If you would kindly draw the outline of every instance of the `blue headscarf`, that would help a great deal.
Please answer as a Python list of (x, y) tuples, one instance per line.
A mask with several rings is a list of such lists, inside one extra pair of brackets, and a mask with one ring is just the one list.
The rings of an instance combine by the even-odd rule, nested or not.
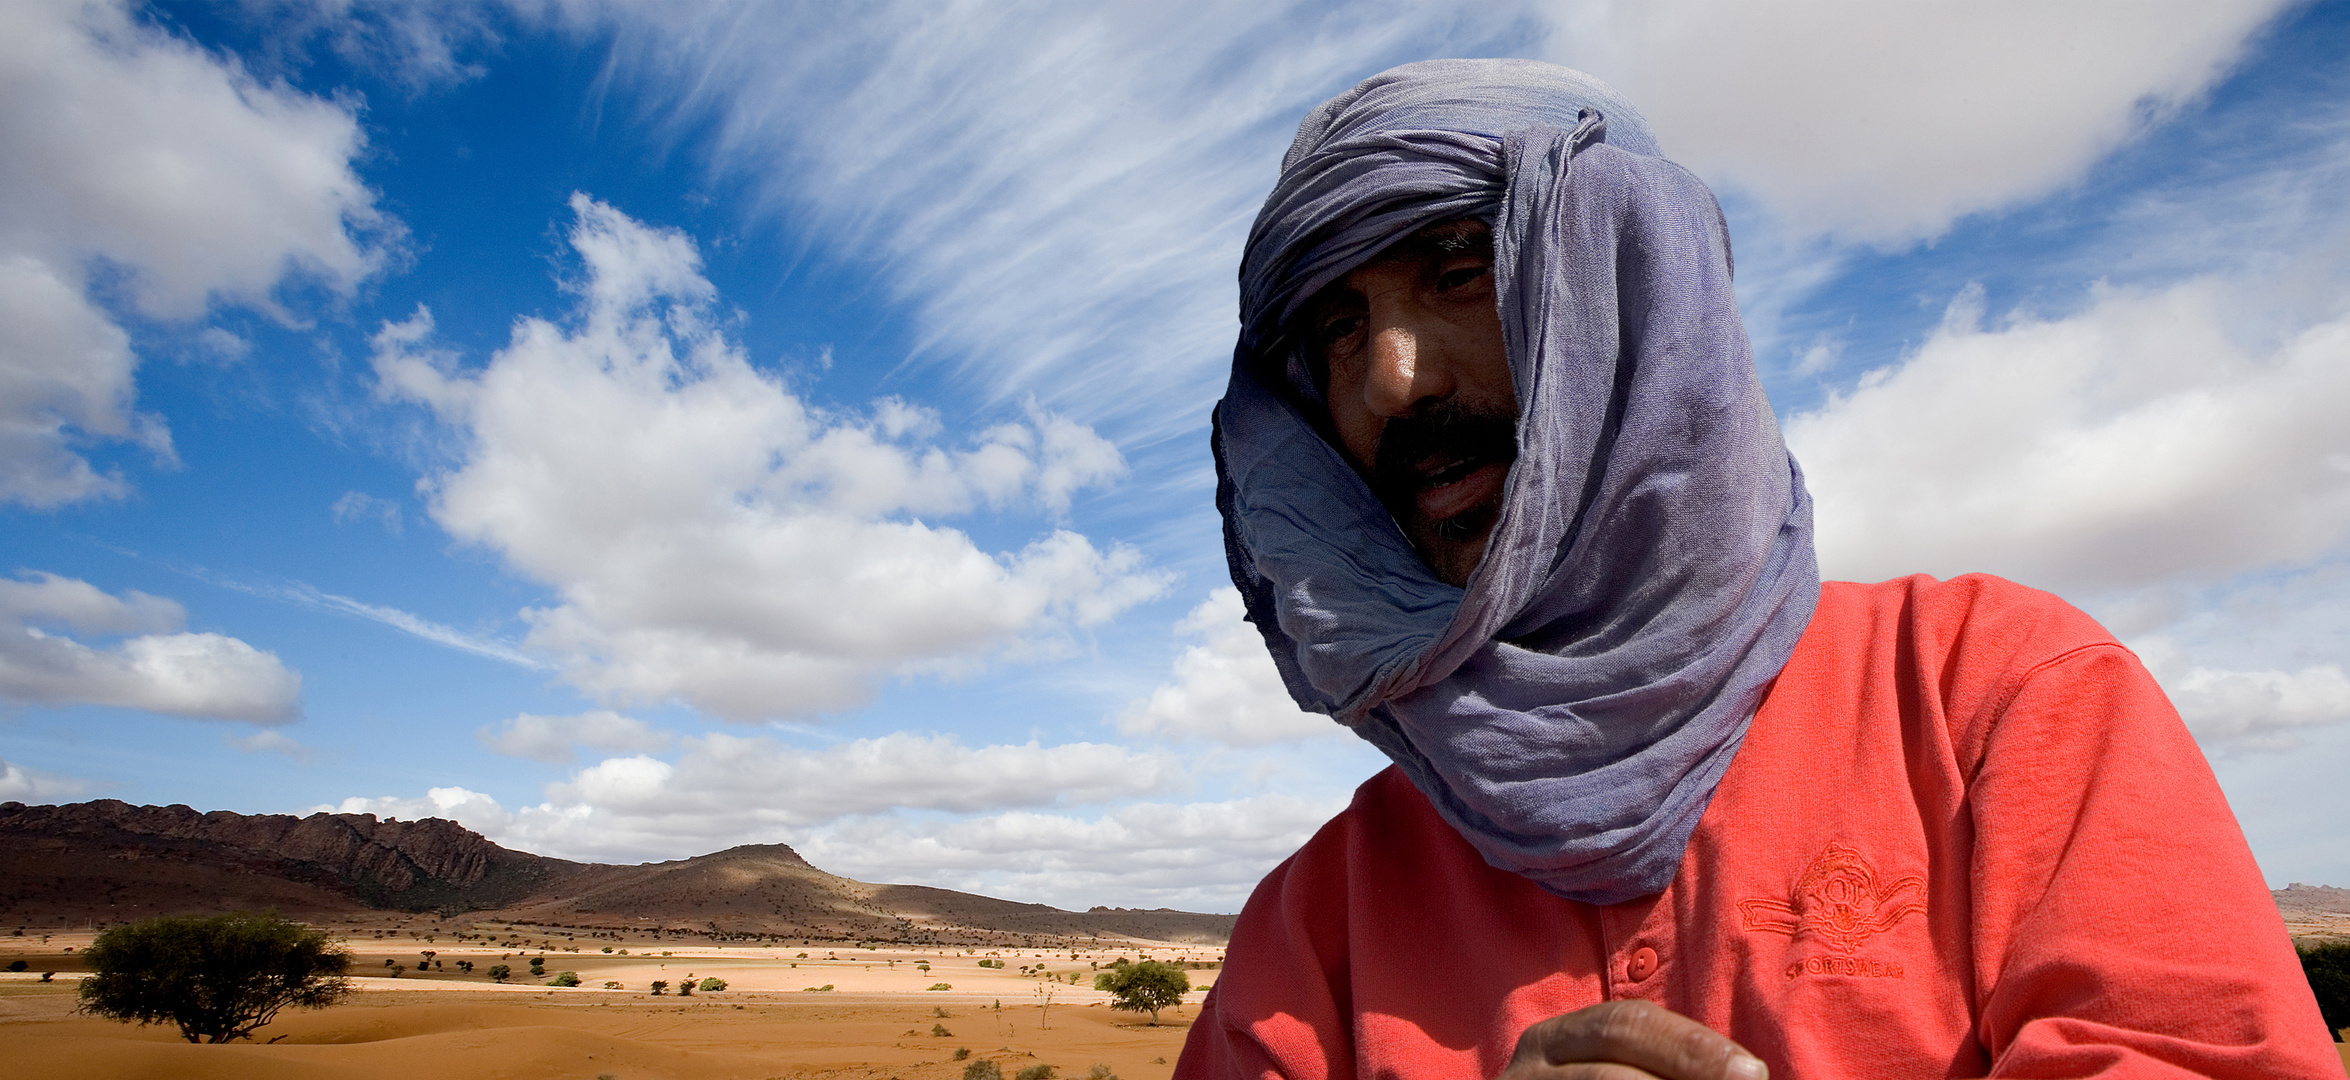
[[(1371, 78), (1308, 115), (1250, 235), (1240, 275), (1242, 332), (1213, 433), (1229, 567), (1290, 691), (1301, 707), (1330, 714), (1387, 753), (1484, 859), (1571, 899), (1605, 905), (1660, 891), (1675, 875), (1690, 835), (1769, 685), (1793, 651), (1819, 597), (1809, 498), (1763, 394), (1734, 300), (1726, 226), (1709, 190), (1662, 156), (1639, 113), (1597, 79), (1543, 62), (1491, 60), (1412, 63)], [(1492, 225), (1498, 309), (1519, 404), (1518, 451), (1482, 563), (1463, 589), (1438, 581), (1365, 482), (1316, 428), (1326, 411), (1289, 324), (1306, 299), (1419, 227), (1464, 217)]]

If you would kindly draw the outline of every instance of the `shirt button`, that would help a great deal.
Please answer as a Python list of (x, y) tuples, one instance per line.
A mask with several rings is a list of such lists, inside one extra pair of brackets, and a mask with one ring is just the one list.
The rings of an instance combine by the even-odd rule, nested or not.
[(1659, 963), (1658, 955), (1654, 949), (1644, 946), (1634, 951), (1627, 962), (1627, 975), (1631, 981), (1643, 981), (1656, 971)]

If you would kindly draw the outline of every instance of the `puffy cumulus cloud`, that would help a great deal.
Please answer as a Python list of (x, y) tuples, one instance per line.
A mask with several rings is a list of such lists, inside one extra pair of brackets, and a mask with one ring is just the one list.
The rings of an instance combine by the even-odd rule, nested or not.
[(89, 785), (79, 780), (43, 772), (0, 759), (0, 801), (43, 802), (73, 798), (87, 792)]
[(352, 797), (335, 804), (320, 804), (309, 808), (309, 812), (372, 814), (382, 818), (400, 818), (414, 820), (437, 817), (456, 821), (493, 839), (511, 823), (511, 817), (492, 797), (457, 786), (431, 788), (423, 798), (381, 797)]
[(1552, 20), (1551, 58), (1599, 73), (1630, 95), (1658, 130), (1669, 155), (1713, 179), (1746, 190), (1799, 229), (1831, 231), (1860, 241), (1901, 242), (1938, 234), (1958, 217), (2045, 194), (2073, 180), (2110, 151), (2208, 89), (2241, 55), (2249, 37), (2289, 4), (2282, 0), (2220, 4), (2191, 1), (2011, 5), (1949, 0), (1887, 4), (1806, 1), (1760, 4), (1618, 2), (1541, 4)]
[(572, 683), (613, 701), (682, 700), (720, 717), (749, 719), (835, 710), (862, 702), (879, 677), (968, 664), (1103, 621), (1165, 587), (1131, 547), (1102, 547), (1060, 528), (1015, 551), (990, 555), (963, 533), (921, 519), (987, 508), (1062, 507), (1073, 489), (1115, 477), (1123, 466), (1114, 448), (1087, 429), (1037, 408), (961, 447), (937, 442), (935, 416), (895, 399), (853, 415), (814, 408), (751, 364), (714, 326), (715, 295), (685, 234), (647, 227), (586, 196), (574, 196), (571, 241), (585, 265), (575, 326), (521, 318), (508, 345), (476, 372), (429, 348), (429, 312), (383, 327), (373, 359), (383, 394), (426, 405), (455, 433), (461, 465), (429, 479), (432, 516), (456, 537), (494, 549), (516, 570), (556, 588), (561, 604), (527, 611), (527, 648), (554, 659)]
[[(1181, 770), (1165, 755), (1091, 743), (967, 746), (952, 737), (901, 733), (805, 750), (767, 739), (716, 733), (682, 740), (673, 761), (642, 754), (604, 759), (548, 786), (542, 803), (508, 810), (486, 796), (435, 789), (449, 816), (507, 845), (568, 858), (624, 860), (683, 857), (744, 843), (763, 842), (853, 816), (912, 810), (957, 814), (1100, 803), (1161, 792), (1181, 782)], [(346, 800), (350, 812), (416, 814), (422, 803), (391, 798)]]
[(1790, 417), (1785, 431), (1817, 498), (1822, 571), (1832, 577), (1872, 580), (1920, 570), (1943, 576), (1986, 570), (2080, 598), (2310, 562), (2350, 538), (2350, 431), (2336, 415), (2350, 396), (2350, 315), (2288, 331), (2239, 334), (2230, 313), (2254, 307), (2241, 298), (2260, 291), (2201, 277), (2160, 290), (2097, 288), (2083, 311), (2057, 320), (2017, 315), (1996, 326), (1984, 326), (1979, 296), (1962, 294), (1939, 329), (1901, 363), (1871, 373), (1814, 411)]
[[(279, 724), (296, 717), (301, 677), (283, 666), (275, 655), (221, 634), (176, 632), (184, 620), (184, 610), (172, 601), (131, 590), (117, 597), (82, 581), (33, 572), (14, 580), (0, 579), (0, 699), (36, 705), (106, 705), (184, 716)], [(113, 644), (97, 648), (52, 631), (60, 629), (87, 634), (127, 635)]]
[(1091, 818), (1019, 810), (946, 822), (908, 816), (862, 818), (815, 830), (794, 844), (796, 849), (818, 867), (861, 880), (916, 883), (1080, 909), (1097, 904), (1236, 912), (1260, 878), (1346, 805), (1347, 797), (1312, 798), (1287, 795), (1260, 795), (1224, 801), (1196, 803), (1139, 803), (1115, 807)]
[(78, 446), (83, 439), (141, 442), (162, 461), (174, 460), (168, 430), (160, 419), (135, 412), (133, 376), (137, 362), (125, 332), (86, 300), (78, 284), (62, 279), (51, 265), (25, 255), (0, 255), (0, 501), (12, 500), (35, 507), (50, 507), (85, 499), (119, 496), (127, 489), (118, 474), (96, 471)]
[(1117, 726), (1124, 733), (1247, 745), (1346, 734), (1330, 717), (1298, 709), (1286, 689), (1260, 635), (1244, 618), (1245, 608), (1237, 589), (1223, 588), (1216, 590), (1175, 625), (1178, 636), (1202, 640), (1186, 648), (1173, 664), (1172, 679), (1118, 717)]
[(88, 277), (99, 264), (129, 302), (146, 315), (177, 320), (200, 316), (213, 301), (251, 305), (286, 317), (271, 295), (289, 273), (343, 291), (381, 266), (388, 226), (350, 165), (363, 140), (349, 107), (255, 80), (241, 70), (103, 0), (32, 0), (0, 9), (0, 179), (0, 498), (43, 507), (122, 493), (120, 478), (91, 468), (82, 442), (131, 440), (172, 461), (164, 424), (133, 411), (135, 357), (121, 328), (87, 297)]
[(544, 716), (524, 713), (477, 733), (484, 747), (503, 755), (528, 758), (554, 764), (567, 764), (573, 760), (575, 747), (582, 746), (617, 752), (656, 752), (668, 749), (673, 737), (638, 719), (602, 710), (571, 716)]

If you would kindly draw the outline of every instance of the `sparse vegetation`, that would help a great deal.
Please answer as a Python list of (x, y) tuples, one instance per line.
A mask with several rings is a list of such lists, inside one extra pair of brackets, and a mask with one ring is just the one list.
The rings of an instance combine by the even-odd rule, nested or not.
[(823, 984), (825, 985), (804, 988), (803, 992), (830, 992), (834, 990), (834, 984)]
[(621, 983), (617, 981), (607, 981), (603, 984), (603, 988), (609, 990), (618, 990), (623, 988)]
[(942, 1024), (934, 1023), (931, 1033), (932, 1036), (941, 1038), (952, 1037), (952, 1032), (945, 1028)]
[(315, 1008), (334, 1003), (348, 993), (349, 954), (329, 941), (326, 934), (269, 912), (243, 912), (224, 915), (164, 917), (103, 930), (83, 955), (94, 974), (80, 982), (80, 1010), (101, 1017), (139, 1023), (173, 1023), (187, 1041), (220, 1043), (248, 1036), (286, 1007)]
[(728, 984), (722, 979), (714, 977), (705, 977), (698, 984), (699, 989), (706, 992), (724, 991)]
[(2343, 1042), (2342, 1029), (2350, 1026), (2350, 942), (2329, 942), (2297, 950), (2305, 975), (2317, 1001), (2324, 1021), (2336, 1042)]
[(960, 1061), (968, 1059), (971, 1051), (967, 1048), (957, 1048), (952, 1056), (952, 1060)]
[(926, 989), (930, 991), (950, 991), (953, 989), (950, 983), (943, 982), (939, 982), (933, 984)]
[(1090, 1067), (1087, 1074), (1087, 1080), (1119, 1080), (1118, 1076), (1108, 1064), (1096, 1062)]
[(1158, 1024), (1158, 1011), (1179, 1003), (1183, 994), (1190, 989), (1189, 978), (1175, 965), (1149, 960), (1131, 964), (1116, 963), (1096, 976), (1095, 987), (1112, 994), (1112, 1007), (1119, 1010), (1150, 1013), (1152, 1026)]
[(660, 996), (665, 993), (669, 985), (668, 981), (662, 980), (656, 980), (650, 983), (649, 991), (652, 996)]
[(962, 1074), (962, 1080), (1003, 1080), (1001, 1068), (992, 1060), (982, 1058), (971, 1061)]
[(1052, 1080), (1057, 1074), (1057, 1069), (1054, 1065), (1041, 1063), (1019, 1070), (1015, 1075), (1015, 1080)]
[(575, 987), (581, 984), (581, 979), (574, 971), (561, 971), (545, 985), (560, 987)]

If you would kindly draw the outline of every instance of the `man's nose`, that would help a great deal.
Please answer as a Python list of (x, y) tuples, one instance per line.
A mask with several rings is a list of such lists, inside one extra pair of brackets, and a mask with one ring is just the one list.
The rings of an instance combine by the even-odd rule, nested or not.
[(1378, 322), (1370, 328), (1370, 367), (1364, 390), (1366, 407), (1375, 415), (1393, 418), (1411, 413), (1420, 402), (1431, 399), (1442, 400), (1452, 393), (1450, 370), (1431, 340), (1407, 319), (1391, 319)]

